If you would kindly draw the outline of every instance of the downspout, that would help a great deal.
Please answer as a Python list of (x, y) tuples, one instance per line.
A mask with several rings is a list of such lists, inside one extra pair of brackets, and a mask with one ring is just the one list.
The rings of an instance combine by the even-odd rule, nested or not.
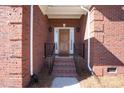
[(32, 77), (33, 73), (33, 5), (31, 5), (30, 8), (30, 74)]
[(29, 85), (34, 83), (38, 82), (38, 77), (33, 71), (33, 5), (31, 5), (30, 8), (30, 74), (31, 78), (29, 84)]
[(90, 56), (91, 58), (90, 53), (91, 53), (90, 50), (91, 50), (90, 45), (90, 11), (84, 7), (82, 5), (81, 8), (82, 9), (88, 13), (87, 18), (88, 18), (87, 21), (87, 25), (88, 29), (87, 27), (88, 33), (88, 52), (87, 59), (88, 65), (87, 63), (88, 67), (88, 68), (91, 73), (92, 74), (93, 74), (92, 67), (91, 69), (90, 62)]

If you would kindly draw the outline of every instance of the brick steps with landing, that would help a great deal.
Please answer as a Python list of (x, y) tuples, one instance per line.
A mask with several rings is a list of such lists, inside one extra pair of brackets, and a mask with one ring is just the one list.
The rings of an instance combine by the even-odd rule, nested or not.
[(68, 57), (58, 57), (60, 58), (56, 58), (54, 64), (52, 75), (56, 77), (59, 76), (73, 77), (77, 76), (74, 62), (72, 58)]

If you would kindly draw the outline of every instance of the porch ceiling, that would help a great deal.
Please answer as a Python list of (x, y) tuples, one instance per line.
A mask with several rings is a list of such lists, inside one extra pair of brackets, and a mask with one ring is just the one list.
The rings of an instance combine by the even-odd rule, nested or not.
[[(50, 19), (55, 18), (80, 18), (82, 14), (86, 14), (86, 11), (82, 10), (80, 5), (41, 5), (39, 6), (42, 11), (44, 15), (48, 15), (48, 18), (52, 18)], [(85, 5), (87, 6), (83, 6), (89, 9), (91, 6), (92, 5)]]

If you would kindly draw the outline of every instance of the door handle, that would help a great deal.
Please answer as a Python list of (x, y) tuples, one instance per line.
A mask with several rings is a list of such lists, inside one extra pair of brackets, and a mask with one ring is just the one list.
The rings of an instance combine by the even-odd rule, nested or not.
[(72, 49), (72, 39), (71, 41), (71, 51)]
[(58, 48), (57, 43), (55, 43), (56, 49), (57, 51)]

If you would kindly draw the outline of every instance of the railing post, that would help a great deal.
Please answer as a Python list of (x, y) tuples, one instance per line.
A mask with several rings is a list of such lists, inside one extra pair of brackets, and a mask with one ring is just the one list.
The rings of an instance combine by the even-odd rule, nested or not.
[(54, 56), (55, 48), (55, 44), (53, 43), (44, 43), (44, 53), (45, 59), (47, 59), (48, 73), (51, 74), (53, 69), (54, 63), (54, 59), (55, 61)]
[(83, 43), (83, 58), (85, 58), (85, 43)]
[(46, 59), (46, 43), (44, 43), (44, 56)]

